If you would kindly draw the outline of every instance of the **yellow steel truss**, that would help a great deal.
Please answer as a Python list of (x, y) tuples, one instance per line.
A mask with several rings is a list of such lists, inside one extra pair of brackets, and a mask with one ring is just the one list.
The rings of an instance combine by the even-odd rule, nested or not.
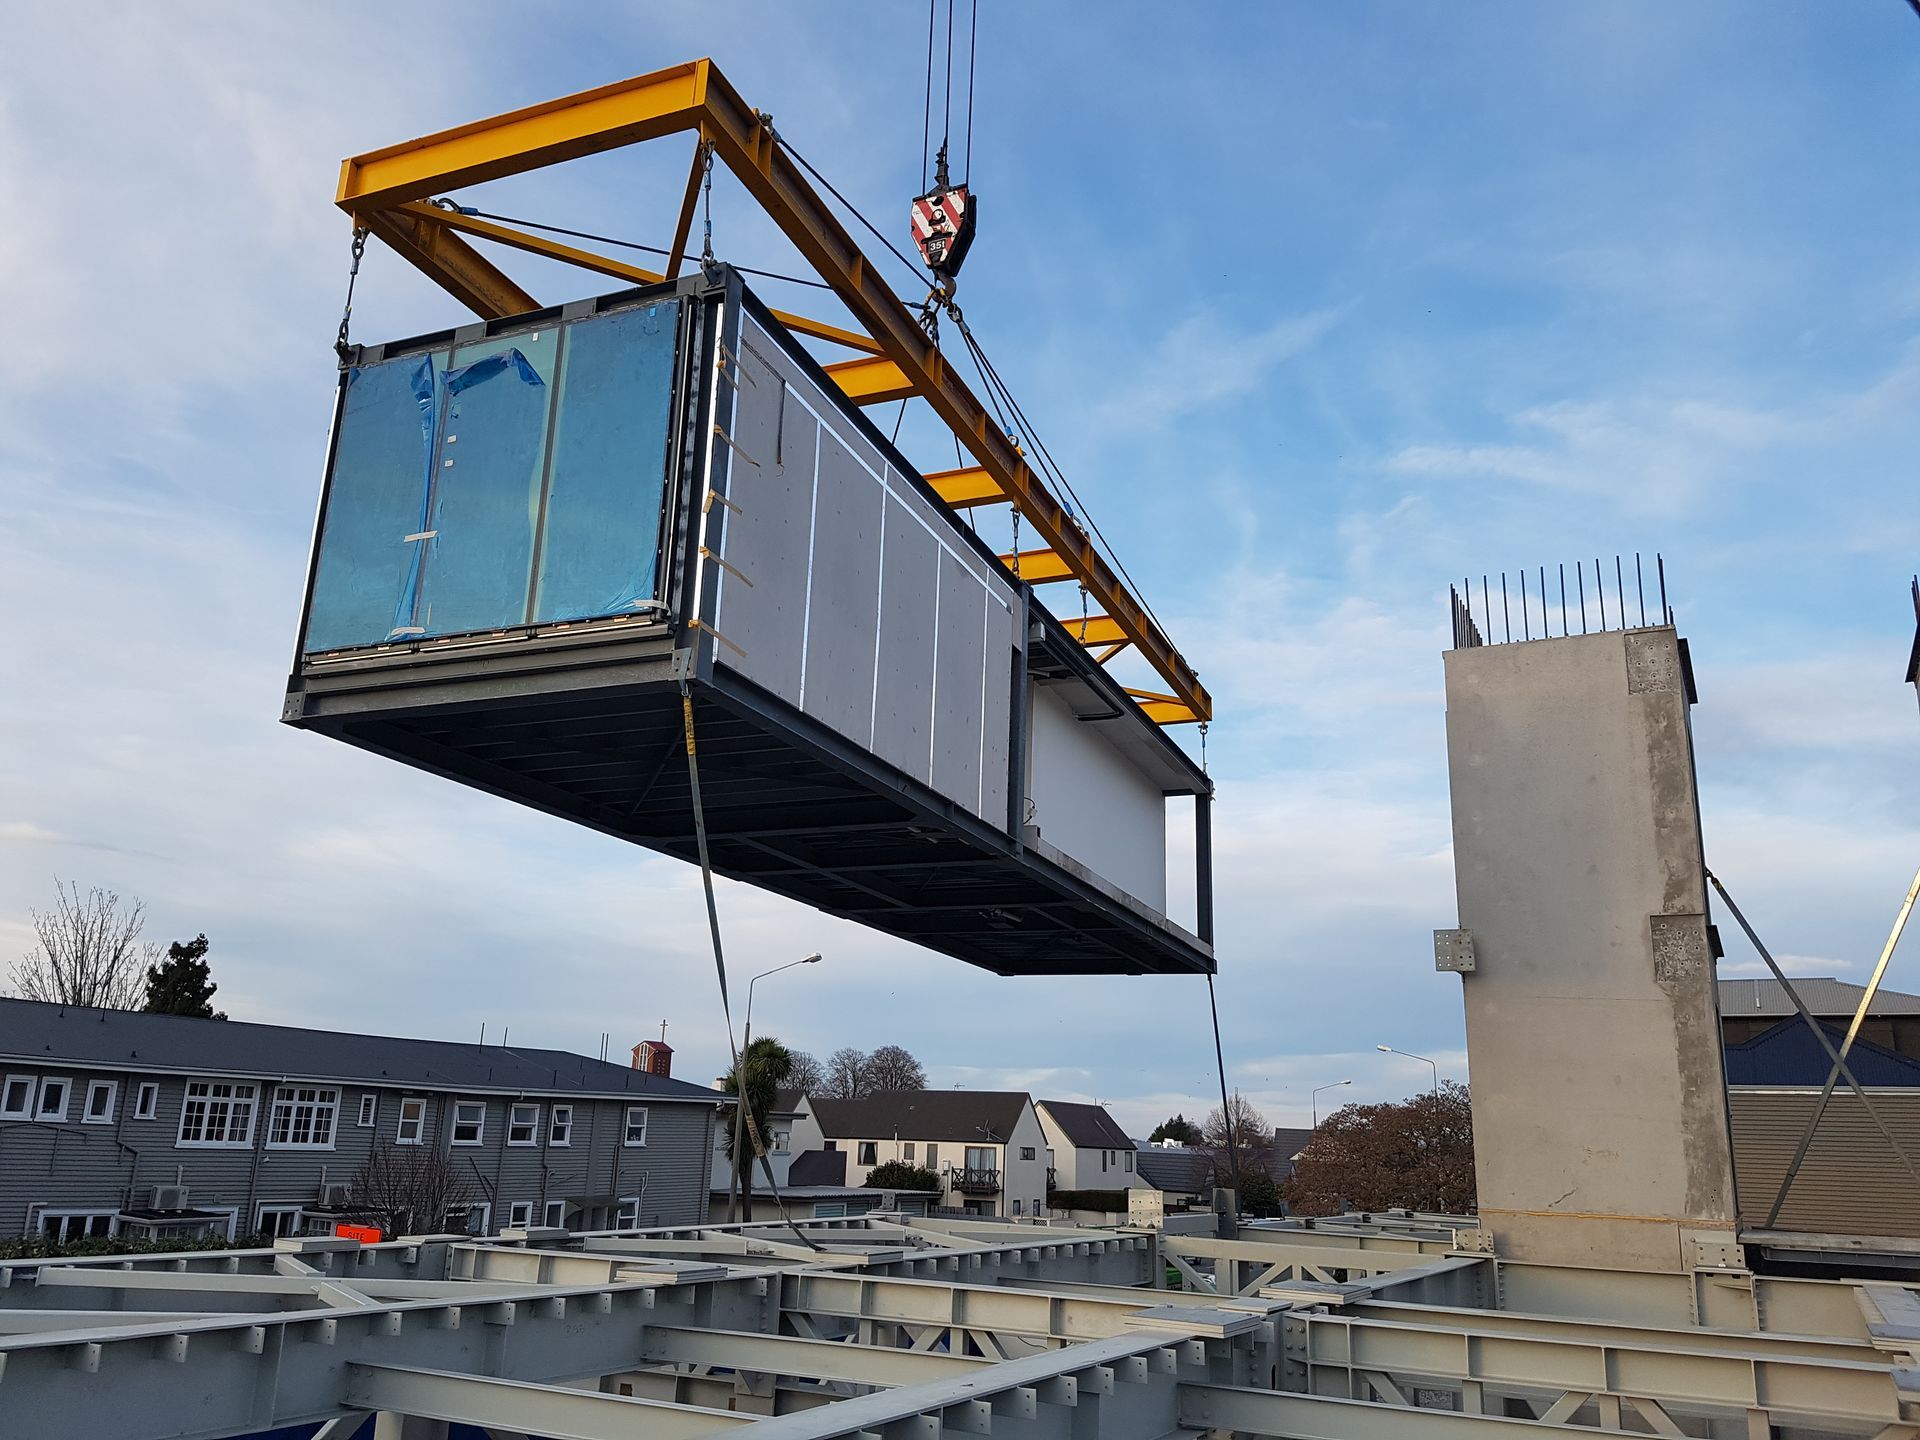
[(1029, 582), (1076, 579), (1105, 613), (1066, 625), (1103, 663), (1129, 646), (1138, 650), (1167, 686), (1167, 692), (1133, 691), (1151, 717), (1162, 724), (1210, 719), (1212, 700), (1194, 672), (1060, 500), (1056, 498), (869, 261), (776, 137), (769, 118), (747, 105), (710, 60), (702, 59), (352, 157), (343, 163), (337, 198), (340, 208), (476, 313), (489, 319), (540, 308), (537, 302), (468, 242), (469, 235), (637, 283), (658, 282), (664, 275), (510, 227), (428, 204), (442, 192), (677, 133), (697, 136), (694, 160), (676, 223), (666, 275), (676, 274), (683, 263), (707, 154), (734, 174), (864, 329), (858, 331), (775, 310), (791, 330), (850, 348), (858, 357), (825, 367), (846, 394), (861, 405), (918, 396), (924, 400), (978, 463), (927, 477), (955, 509), (1007, 502), (1030, 524), (1044, 547), (1001, 559)]

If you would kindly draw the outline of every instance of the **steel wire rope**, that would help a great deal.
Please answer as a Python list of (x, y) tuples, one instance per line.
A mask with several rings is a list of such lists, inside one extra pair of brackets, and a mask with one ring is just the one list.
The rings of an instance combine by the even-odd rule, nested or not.
[(928, 275), (921, 263), (910, 259), (819, 171), (779, 132), (768, 123), (767, 128), (777, 144), (836, 200), (897, 259), (914, 273), (917, 285), (927, 283)]
[(922, 184), (924, 188), (930, 181), (930, 130), (935, 24), (937, 0), (928, 0), (928, 27), (925, 93), (923, 108)]
[[(742, 1106), (749, 1136), (784, 1223), (810, 1249), (818, 1251), (820, 1247), (793, 1222), (770, 1163), (757, 1121), (747, 1100), (742, 1058), (732, 1025), (723, 944), (717, 908), (697, 759), (697, 747), (692, 694), (684, 676), (680, 682), (687, 765), (697, 853), (726, 1029), (733, 1066), (737, 1104)], [(737, 1187), (738, 1160), (734, 1160)], [(745, 1193), (750, 1197), (750, 1178)]]
[[(458, 214), (619, 247), (670, 258), (672, 253), (669, 249), (595, 233), (487, 212), (448, 201), (440, 208), (449, 208)], [(823, 281), (739, 265), (731, 267), (743, 273), (831, 291), (834, 287)]]
[[(963, 162), (961, 184), (965, 187), (970, 181), (971, 139), (973, 126), (975, 66), (977, 47), (978, 0), (970, 0), (968, 71), (965, 144), (965, 157)], [(1920, 6), (1920, 0), (1911, 0), (1916, 6)]]

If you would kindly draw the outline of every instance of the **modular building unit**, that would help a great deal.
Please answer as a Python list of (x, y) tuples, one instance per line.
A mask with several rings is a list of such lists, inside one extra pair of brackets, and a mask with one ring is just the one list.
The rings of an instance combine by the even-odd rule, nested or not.
[[(728, 268), (709, 274), (352, 353), (344, 365), (298, 648), (283, 719), (654, 849), (696, 858), (682, 696), (691, 697), (711, 858), (717, 870), (1002, 973), (1174, 973), (1212, 970), (1207, 778), (931, 490)], [(1170, 797), (1192, 797), (1196, 822), (1196, 934), (1167, 918), (1167, 811)]]

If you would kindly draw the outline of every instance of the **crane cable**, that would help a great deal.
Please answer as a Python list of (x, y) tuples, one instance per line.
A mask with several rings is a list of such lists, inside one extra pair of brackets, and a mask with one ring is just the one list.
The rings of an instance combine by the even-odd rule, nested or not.
[[(957, 0), (946, 0), (941, 91), (941, 104), (943, 120), (942, 139), (936, 154), (931, 147), (931, 118), (934, 105), (934, 70), (936, 54), (942, 43), (937, 22), (940, 0), (928, 0), (926, 84), (923, 108), (922, 187), (929, 188), (945, 173), (953, 128), (954, 76), (954, 54)], [(967, 74), (964, 119), (964, 142), (960, 185), (969, 184), (977, 51), (978, 0), (969, 0), (966, 22)]]

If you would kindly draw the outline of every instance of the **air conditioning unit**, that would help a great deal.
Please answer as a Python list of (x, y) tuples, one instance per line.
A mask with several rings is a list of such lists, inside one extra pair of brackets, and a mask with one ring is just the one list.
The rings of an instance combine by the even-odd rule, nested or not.
[(163, 1185), (153, 1187), (150, 1198), (150, 1208), (156, 1210), (178, 1210), (188, 1208), (189, 1187), (182, 1185)]
[(336, 1207), (347, 1205), (350, 1201), (351, 1186), (346, 1183), (324, 1183), (319, 1186), (318, 1202), (321, 1206)]

